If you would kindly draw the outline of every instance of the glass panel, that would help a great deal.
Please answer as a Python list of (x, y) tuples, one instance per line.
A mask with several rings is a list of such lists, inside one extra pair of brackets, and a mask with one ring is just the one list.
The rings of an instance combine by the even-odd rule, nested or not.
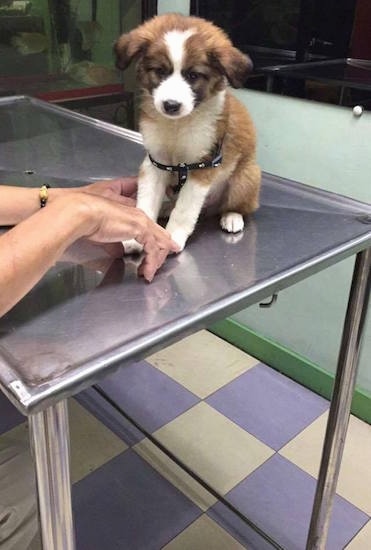
[[(26, 94), (62, 104), (66, 107), (81, 110), (96, 117), (122, 123), (126, 126), (133, 127), (133, 105), (132, 94), (127, 93), (130, 87), (130, 80), (123, 86), (121, 73), (115, 69), (112, 48), (114, 42), (121, 33), (134, 27), (142, 21), (142, 3), (119, 0), (0, 0), (0, 95)], [(148, 16), (147, 3), (144, 8)]]
[[(235, 45), (250, 55), (254, 63), (254, 71), (247, 80), (246, 87), (289, 95), (303, 97), (331, 103), (354, 106), (360, 104), (365, 108), (371, 108), (371, 98), (369, 90), (369, 67), (364, 67), (360, 70), (348, 69), (346, 59), (350, 58), (358, 63), (371, 59), (370, 33), (371, 15), (371, 3), (367, 0), (205, 0), (191, 0), (191, 12), (213, 21), (227, 31)], [(308, 64), (334, 60), (334, 65), (325, 65), (323, 78), (317, 73), (312, 81)], [(345, 74), (338, 71), (339, 61), (346, 67)], [(294, 74), (289, 67), (295, 63)], [(285, 71), (281, 71), (281, 65), (285, 65)]]

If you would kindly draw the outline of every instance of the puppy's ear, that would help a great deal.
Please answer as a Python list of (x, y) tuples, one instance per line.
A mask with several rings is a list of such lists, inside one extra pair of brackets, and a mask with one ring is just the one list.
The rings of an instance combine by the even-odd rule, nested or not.
[(251, 71), (253, 67), (253, 64), (249, 56), (243, 53), (236, 48), (231, 46), (232, 47), (214, 50), (211, 54), (211, 63), (217, 66), (220, 72), (225, 76), (232, 87), (237, 88), (242, 87), (248, 75)]
[(126, 69), (133, 60), (138, 58), (146, 49), (148, 42), (146, 37), (142, 35), (139, 29), (135, 29), (129, 33), (121, 35), (115, 43), (113, 48), (116, 58), (116, 67), (122, 70)]

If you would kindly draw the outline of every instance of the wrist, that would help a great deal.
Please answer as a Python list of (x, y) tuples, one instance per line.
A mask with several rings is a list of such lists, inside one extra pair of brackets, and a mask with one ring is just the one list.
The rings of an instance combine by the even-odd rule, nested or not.
[(101, 219), (101, 212), (99, 206), (99, 199), (97, 202), (97, 198), (82, 191), (69, 197), (78, 211), (78, 215), (81, 222), (80, 229), (81, 237), (88, 237), (94, 233), (100, 225)]
[(50, 187), (48, 190), (48, 203), (51, 203), (60, 198), (65, 197), (72, 194), (74, 195), (75, 193), (80, 191), (80, 189), (75, 187), (71, 188), (56, 188)]
[(93, 233), (99, 224), (99, 214), (97, 210), (91, 203), (84, 193), (64, 193), (63, 192), (55, 195), (53, 200), (48, 204), (46, 208), (42, 209), (46, 214), (62, 218), (63, 225), (69, 233), (68, 238), (69, 244), (81, 238), (86, 237)]

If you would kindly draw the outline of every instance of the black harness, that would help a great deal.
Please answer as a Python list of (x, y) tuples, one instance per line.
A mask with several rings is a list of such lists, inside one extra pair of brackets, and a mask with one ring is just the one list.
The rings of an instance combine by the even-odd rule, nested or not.
[(174, 193), (179, 193), (181, 189), (187, 181), (188, 173), (189, 171), (197, 169), (210, 168), (215, 168), (219, 166), (222, 162), (222, 155), (221, 151), (222, 145), (222, 141), (216, 149), (215, 156), (211, 160), (207, 160), (196, 163), (188, 164), (184, 163), (180, 163), (176, 165), (166, 165), (154, 160), (152, 156), (148, 153), (150, 160), (155, 167), (169, 172), (178, 172), (178, 184), (174, 189)]

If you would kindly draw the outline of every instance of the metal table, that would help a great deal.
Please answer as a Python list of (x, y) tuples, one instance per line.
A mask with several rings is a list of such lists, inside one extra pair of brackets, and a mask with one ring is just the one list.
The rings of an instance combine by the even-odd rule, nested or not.
[(290, 79), (298, 80), (304, 82), (308, 80), (315, 81), (324, 84), (340, 87), (339, 105), (344, 103), (344, 93), (346, 89), (354, 89), (369, 92), (371, 91), (371, 61), (351, 58), (335, 59), (320, 61), (314, 61), (281, 65), (266, 66), (261, 68), (261, 72), (267, 75), (267, 92), (273, 91), (275, 80)]
[[(110, 259), (99, 247), (81, 242), (74, 245), (23, 300), (0, 320), (0, 387), (21, 412), (29, 418), (31, 444), (35, 462), (42, 539), (45, 550), (71, 550), (75, 547), (71, 506), (69, 463), (69, 434), (66, 399), (100, 380), (103, 376), (239, 310), (257, 302), (347, 257), (357, 254), (322, 459), (307, 549), (324, 548), (348, 421), (357, 368), (361, 336), (366, 314), (370, 283), (371, 206), (264, 173), (260, 210), (250, 219), (243, 235), (228, 235), (221, 231), (215, 218), (201, 221), (183, 253), (169, 259), (150, 285), (137, 278), (135, 263)], [(54, 185), (82, 184), (90, 180), (135, 173), (143, 154), (139, 135), (27, 97), (0, 98), (0, 182), (39, 186), (44, 181)]]

